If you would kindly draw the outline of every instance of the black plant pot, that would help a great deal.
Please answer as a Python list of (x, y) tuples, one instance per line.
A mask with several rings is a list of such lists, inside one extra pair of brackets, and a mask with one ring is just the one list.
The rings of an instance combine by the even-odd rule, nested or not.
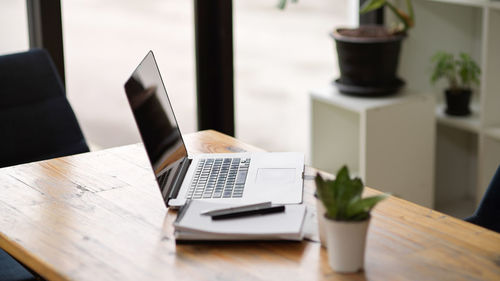
[(446, 108), (445, 113), (449, 115), (458, 116), (465, 116), (470, 114), (470, 110), (469, 105), (472, 92), (470, 89), (456, 89), (452, 90), (450, 89), (445, 90), (446, 104)]
[(344, 29), (338, 29), (330, 35), (335, 39), (341, 77), (336, 82), (341, 92), (351, 95), (376, 96), (387, 95), (395, 93), (405, 83), (396, 77), (402, 40), (406, 37), (404, 34), (395, 35), (384, 37), (357, 37), (345, 36), (341, 34)]

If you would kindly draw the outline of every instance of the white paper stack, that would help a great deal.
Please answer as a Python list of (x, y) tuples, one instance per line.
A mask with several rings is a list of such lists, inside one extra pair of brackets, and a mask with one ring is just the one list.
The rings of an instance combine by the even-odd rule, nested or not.
[(177, 240), (298, 240), (302, 240), (303, 236), (303, 227), (306, 211), (305, 205), (285, 205), (285, 212), (220, 220), (212, 220), (210, 216), (200, 214), (206, 211), (234, 206), (234, 205), (215, 203), (199, 200), (193, 200), (179, 211), (178, 217), (174, 224), (175, 230), (175, 236)]

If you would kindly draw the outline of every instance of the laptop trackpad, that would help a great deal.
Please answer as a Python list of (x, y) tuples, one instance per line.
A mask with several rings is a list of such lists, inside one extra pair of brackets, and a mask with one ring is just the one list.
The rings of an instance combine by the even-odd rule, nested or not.
[(295, 168), (261, 168), (257, 172), (256, 184), (286, 184), (293, 183), (295, 178), (296, 170)]

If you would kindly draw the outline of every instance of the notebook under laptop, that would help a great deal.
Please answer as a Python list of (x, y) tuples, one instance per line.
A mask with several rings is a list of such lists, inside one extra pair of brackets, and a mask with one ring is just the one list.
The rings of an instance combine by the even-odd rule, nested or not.
[(143, 142), (165, 203), (167, 207), (181, 207), (188, 199), (207, 200), (213, 202), (246, 204), (256, 202), (269, 201), (282, 204), (296, 204), (302, 202), (304, 162), (304, 154), (292, 152), (268, 153), (246, 153), (204, 154), (188, 155), (153, 53), (150, 51), (142, 61), (125, 84), (125, 91)]

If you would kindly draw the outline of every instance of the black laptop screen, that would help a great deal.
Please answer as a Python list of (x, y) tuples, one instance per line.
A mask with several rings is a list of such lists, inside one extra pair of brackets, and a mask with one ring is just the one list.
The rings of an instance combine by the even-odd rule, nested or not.
[(187, 152), (164, 85), (159, 72), (153, 53), (150, 51), (136, 69), (125, 85), (125, 91), (143, 142), (156, 177), (163, 176), (162, 183), (158, 182), (164, 197), (167, 188), (171, 185), (171, 181), (178, 172), (180, 164), (187, 156)]

